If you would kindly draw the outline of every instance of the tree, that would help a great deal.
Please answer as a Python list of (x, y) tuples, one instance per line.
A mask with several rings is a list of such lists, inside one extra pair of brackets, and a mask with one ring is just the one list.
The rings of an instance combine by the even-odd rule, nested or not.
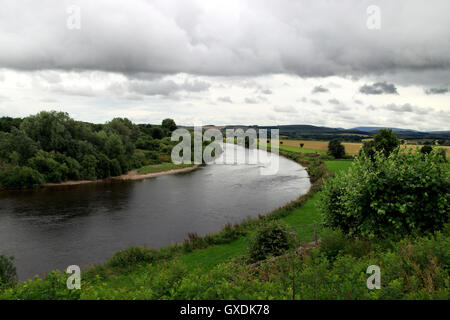
[(345, 155), (345, 149), (344, 147), (339, 140), (335, 139), (334, 139), (330, 141), (328, 145), (328, 153), (337, 159), (343, 158)]
[(163, 132), (161, 128), (157, 127), (153, 127), (151, 130), (153, 140), (154, 139), (162, 139), (163, 135)]
[(304, 143), (300, 143), (300, 148), (303, 148), (304, 147)]
[(362, 149), (364, 153), (368, 155), (372, 158), (376, 151), (379, 151), (383, 153), (386, 158), (400, 145), (400, 141), (391, 129), (382, 129), (378, 131), (378, 132), (371, 141), (365, 142)]
[(428, 154), (433, 150), (432, 146), (428, 145), (424, 145), (421, 149), (420, 152), (424, 154)]
[(163, 129), (167, 129), (170, 133), (177, 129), (177, 127), (175, 121), (172, 119), (167, 118), (162, 121), (162, 127)]

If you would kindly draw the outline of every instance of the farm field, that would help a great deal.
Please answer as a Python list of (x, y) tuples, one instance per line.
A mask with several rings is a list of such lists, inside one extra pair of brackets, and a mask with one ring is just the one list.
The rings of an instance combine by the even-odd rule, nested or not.
[[(307, 152), (305, 153), (313, 152), (326, 153), (328, 149), (328, 141), (321, 141), (299, 140), (279, 140), (283, 142), (281, 146), (281, 150), (291, 151), (298, 152)], [(352, 155), (356, 155), (362, 147), (363, 143), (357, 143), (343, 142), (342, 145), (344, 145), (346, 153)], [(448, 158), (450, 155), (450, 146), (439, 146), (445, 150)], [(414, 149), (423, 147), (423, 145), (407, 145), (403, 148), (409, 148)], [(300, 148), (300, 143), (304, 143), (303, 148)]]

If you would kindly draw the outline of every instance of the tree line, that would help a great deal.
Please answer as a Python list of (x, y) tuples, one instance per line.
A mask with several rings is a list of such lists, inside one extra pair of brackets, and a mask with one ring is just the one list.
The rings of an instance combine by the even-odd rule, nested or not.
[(161, 125), (135, 124), (125, 118), (116, 118), (104, 124), (97, 124), (73, 120), (67, 113), (54, 111), (43, 111), (37, 114), (22, 119), (6, 117), (0, 118), (0, 189), (16, 189), (35, 188), (47, 183), (56, 183), (72, 180), (89, 180), (102, 179), (126, 173), (130, 170), (151, 164), (156, 164), (169, 161), (172, 148), (176, 143), (170, 140), (171, 132), (177, 128), (173, 119), (164, 119)]

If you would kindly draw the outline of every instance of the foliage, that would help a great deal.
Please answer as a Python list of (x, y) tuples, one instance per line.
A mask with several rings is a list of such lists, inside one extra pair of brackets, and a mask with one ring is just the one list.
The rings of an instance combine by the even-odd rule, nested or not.
[(37, 171), (29, 167), (14, 166), (14, 167), (8, 169), (0, 172), (0, 187), (7, 189), (16, 189), (37, 188), (41, 186), (45, 181), (43, 176)]
[(420, 152), (424, 154), (429, 154), (433, 149), (431, 145), (425, 145), (421, 148)]
[[(0, 118), (0, 188), (34, 188), (46, 183), (57, 183), (69, 180), (89, 180), (102, 179), (119, 175), (133, 169), (148, 165), (161, 163), (168, 160), (172, 147), (176, 144), (168, 137), (176, 125), (172, 119), (164, 119), (162, 126), (142, 125), (133, 124), (128, 118), (116, 118), (105, 124), (94, 124), (76, 121), (66, 113), (53, 111), (49, 112), (44, 111), (22, 119)], [(136, 147), (142, 152), (137, 152)]]
[(1, 254), (0, 255), (0, 288), (6, 286), (10, 286), (16, 283), (17, 279), (17, 272), (15, 267), (13, 263), (13, 257), (8, 257)]
[(392, 152), (400, 145), (400, 141), (391, 129), (380, 129), (373, 139), (367, 142), (364, 142), (363, 146), (360, 151), (368, 155), (371, 159), (377, 151), (383, 153), (386, 157)]
[(345, 149), (344, 147), (339, 140), (335, 139), (334, 139), (330, 141), (328, 145), (328, 153), (337, 159), (344, 158), (345, 156)]
[(255, 262), (266, 259), (271, 256), (277, 256), (281, 254), (287, 250), (292, 246), (292, 237), (289, 233), (288, 229), (286, 225), (278, 221), (274, 221), (263, 225), (258, 230), (255, 237), (251, 241), (249, 249), (249, 253), (250, 261)]
[(325, 221), (329, 226), (341, 229), (345, 234), (360, 235), (370, 237), (395, 235), (399, 236), (414, 233), (421, 233), (441, 229), (448, 220), (450, 213), (449, 207), (450, 199), (450, 179), (449, 172), (438, 153), (434, 151), (427, 155), (411, 151), (404, 153), (397, 149), (386, 158), (382, 152), (376, 152), (371, 158), (363, 152), (356, 160), (348, 172), (338, 174), (334, 177), (327, 180), (324, 185), (320, 206)]
[(116, 252), (112, 258), (107, 262), (107, 266), (119, 268), (123, 268), (135, 265), (137, 264), (150, 263), (154, 262), (159, 256), (159, 252), (155, 250), (148, 249), (145, 247), (129, 247), (129, 248)]

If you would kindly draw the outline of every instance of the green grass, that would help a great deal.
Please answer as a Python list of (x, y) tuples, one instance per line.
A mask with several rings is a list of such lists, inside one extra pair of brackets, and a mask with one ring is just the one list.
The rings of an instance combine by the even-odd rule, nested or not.
[[(309, 153), (326, 154), (326, 152), (319, 150), (307, 148), (302, 148), (293, 146), (281, 145), (280, 143), (279, 148), (279, 150), (281, 150), (293, 152), (305, 153)], [(267, 148), (271, 148), (271, 144), (270, 144), (259, 142), (259, 144), (267, 146)]]
[(343, 171), (347, 171), (350, 167), (352, 163), (352, 161), (350, 160), (330, 160), (332, 161), (327, 161), (325, 162), (327, 169), (333, 172), (333, 173), (337, 173)]
[(194, 165), (192, 164), (179, 164), (179, 165), (172, 163), (164, 163), (162, 164), (145, 166), (137, 170), (139, 174), (144, 174), (153, 173), (171, 170), (184, 168), (191, 167)]

